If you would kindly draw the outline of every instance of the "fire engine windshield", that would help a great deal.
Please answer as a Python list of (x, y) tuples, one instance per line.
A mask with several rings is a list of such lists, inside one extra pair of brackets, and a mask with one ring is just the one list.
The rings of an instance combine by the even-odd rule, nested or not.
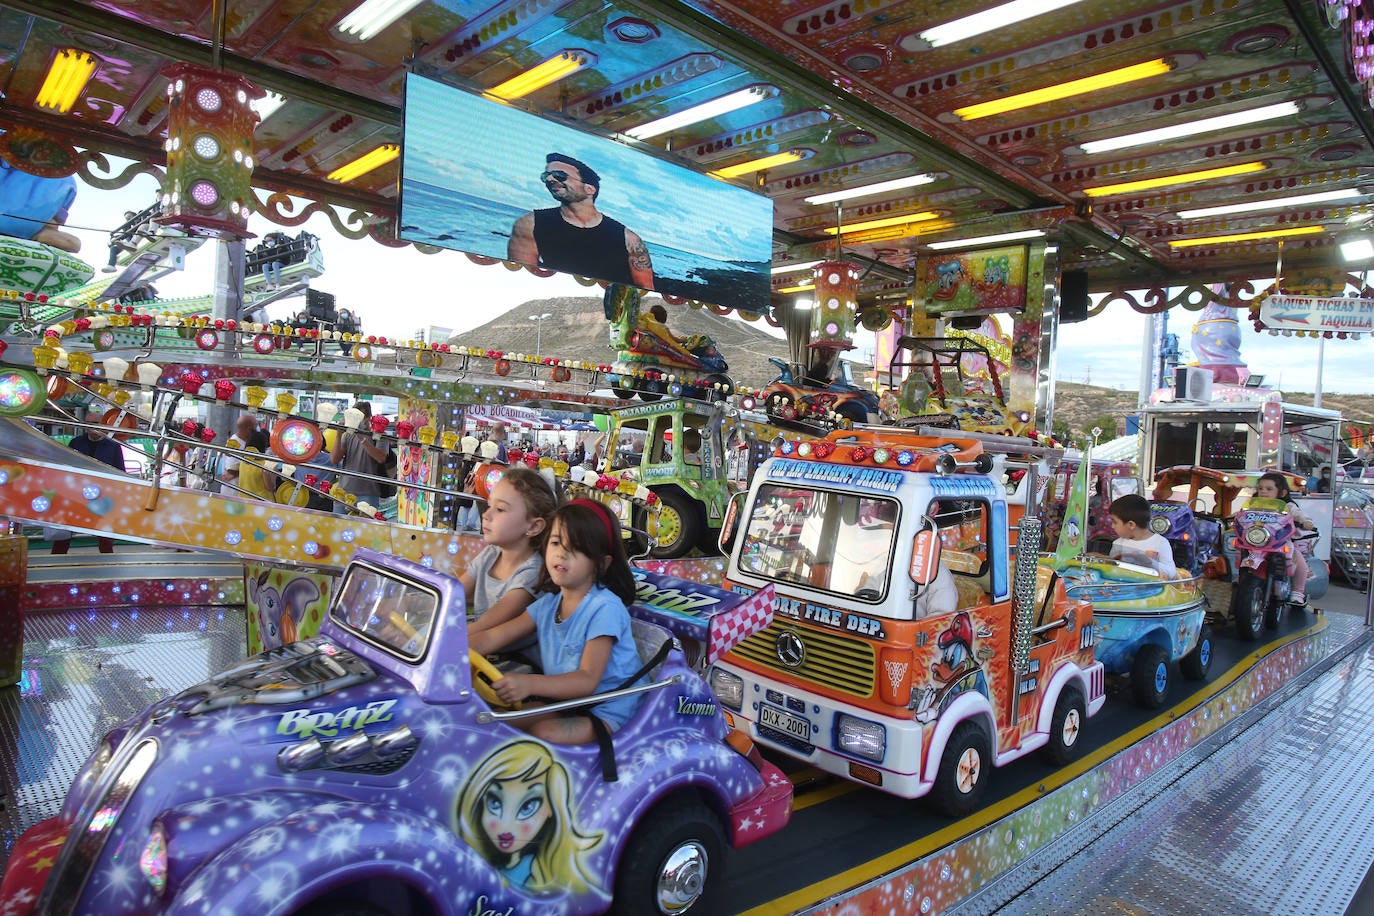
[(816, 589), (838, 593), (877, 603), (886, 596), (900, 505), (890, 498), (766, 484), (760, 487), (744, 536), (739, 566), (746, 572), (780, 581), (801, 583)]
[(352, 565), (348, 570), (330, 614), (335, 621), (371, 642), (408, 660), (416, 660), (424, 655), (438, 608), (438, 595), (412, 581), (387, 575), (379, 570), (360, 565)]

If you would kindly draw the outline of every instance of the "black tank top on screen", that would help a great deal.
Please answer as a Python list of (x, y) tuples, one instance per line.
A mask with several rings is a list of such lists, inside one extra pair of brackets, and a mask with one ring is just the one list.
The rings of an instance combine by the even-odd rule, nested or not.
[(590, 228), (577, 227), (565, 222), (560, 213), (560, 208), (534, 210), (534, 238), (539, 254), (540, 267), (632, 286), (625, 237), (625, 225), (603, 214), (601, 222)]

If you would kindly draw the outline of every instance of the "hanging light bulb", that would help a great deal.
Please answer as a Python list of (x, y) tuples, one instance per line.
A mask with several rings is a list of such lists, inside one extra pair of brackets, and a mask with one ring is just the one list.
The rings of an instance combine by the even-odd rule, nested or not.
[(137, 372), (140, 388), (145, 391), (151, 391), (162, 375), (162, 367), (154, 363), (148, 362), (138, 363)]
[(128, 361), (118, 357), (107, 357), (102, 362), (102, 366), (106, 379), (111, 382), (118, 382), (123, 380), (128, 370), (129, 365)]

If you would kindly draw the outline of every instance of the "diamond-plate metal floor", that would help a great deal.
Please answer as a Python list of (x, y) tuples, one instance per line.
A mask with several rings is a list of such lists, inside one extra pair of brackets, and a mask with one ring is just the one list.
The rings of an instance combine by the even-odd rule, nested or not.
[(0, 862), (7, 858), (16, 838), (30, 825), (58, 813), (72, 779), (104, 733), (158, 699), (192, 686), (246, 656), (246, 625), (242, 609), (218, 607), (165, 607), (125, 612), (73, 611), (27, 615), (21, 685), (0, 690), (0, 831)]
[[(1364, 645), (1181, 774), (1156, 774), (1174, 781), (1156, 787), (1155, 797), (1111, 826), (1086, 822), (1081, 829), (1104, 831), (1059, 865), (1052, 849), (1003, 880), (1013, 884), (1034, 882), (995, 912), (1022, 914), (1132, 914), (1136, 916), (1271, 914), (1327, 916), (1344, 912), (1374, 860), (1374, 644)], [(978, 897), (1005, 898), (1011, 893), (993, 885)], [(964, 910), (986, 912), (974, 899)]]

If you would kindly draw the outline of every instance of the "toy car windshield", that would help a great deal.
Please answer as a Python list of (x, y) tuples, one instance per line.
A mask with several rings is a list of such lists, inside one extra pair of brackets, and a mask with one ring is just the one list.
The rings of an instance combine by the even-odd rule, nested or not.
[(349, 567), (330, 612), (333, 620), (368, 641), (409, 661), (421, 659), (427, 649), (434, 619), (438, 613), (439, 595), (433, 590), (413, 581), (391, 575), (377, 568), (356, 563)]

